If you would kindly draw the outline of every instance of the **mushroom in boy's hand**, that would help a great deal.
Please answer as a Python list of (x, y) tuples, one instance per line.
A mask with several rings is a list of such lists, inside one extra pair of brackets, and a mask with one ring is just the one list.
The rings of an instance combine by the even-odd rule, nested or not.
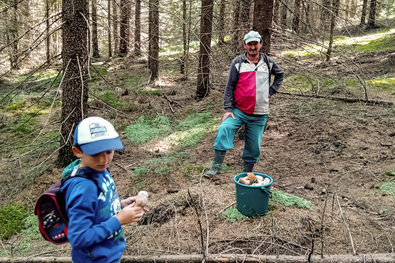
[(140, 191), (136, 197), (136, 205), (143, 207), (148, 206), (148, 192), (144, 191)]

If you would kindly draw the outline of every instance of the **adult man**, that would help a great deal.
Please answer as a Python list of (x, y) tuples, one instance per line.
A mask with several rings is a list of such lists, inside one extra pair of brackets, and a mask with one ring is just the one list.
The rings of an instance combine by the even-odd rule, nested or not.
[[(225, 156), (226, 150), (233, 148), (233, 142), (236, 131), (245, 123), (245, 145), (242, 157), (244, 164), (244, 172), (251, 172), (260, 155), (260, 148), (262, 136), (269, 112), (269, 97), (278, 91), (284, 78), (284, 71), (276, 64), (272, 58), (259, 51), (262, 46), (262, 39), (259, 33), (255, 31), (251, 31), (244, 36), (244, 41), (243, 45), (246, 53), (233, 59), (229, 72), (227, 83), (225, 90), (224, 99), (225, 114), (224, 114), (213, 146), (215, 153), (213, 164), (211, 169), (205, 172), (205, 177), (210, 178), (215, 175), (220, 173)], [(270, 85), (271, 79), (271, 75), (275, 75), (272, 85)]]

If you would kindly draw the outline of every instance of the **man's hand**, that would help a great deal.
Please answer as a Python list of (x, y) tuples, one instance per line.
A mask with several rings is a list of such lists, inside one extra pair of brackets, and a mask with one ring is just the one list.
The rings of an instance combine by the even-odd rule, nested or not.
[(226, 120), (228, 117), (233, 117), (231, 118), (235, 119), (233, 112), (225, 112), (225, 113), (222, 118), (222, 122)]

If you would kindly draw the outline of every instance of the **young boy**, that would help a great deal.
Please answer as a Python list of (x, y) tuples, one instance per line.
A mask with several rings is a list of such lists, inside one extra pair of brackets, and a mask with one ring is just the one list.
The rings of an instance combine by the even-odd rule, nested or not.
[(93, 180), (78, 176), (67, 180), (60, 190), (65, 196), (67, 214), (69, 219), (68, 238), (72, 247), (72, 257), (73, 263), (104, 262), (102, 263), (119, 262), (126, 245), (123, 234), (122, 225), (139, 221), (147, 210), (135, 204), (135, 197), (130, 197), (124, 200), (120, 201), (113, 179), (107, 168), (110, 164), (114, 155), (114, 150), (121, 150), (123, 146), (118, 134), (111, 123), (99, 117), (89, 117), (79, 123), (74, 133), (73, 152), (79, 159), (67, 166), (63, 172), (62, 177), (73, 176), (84, 174), (90, 176)]

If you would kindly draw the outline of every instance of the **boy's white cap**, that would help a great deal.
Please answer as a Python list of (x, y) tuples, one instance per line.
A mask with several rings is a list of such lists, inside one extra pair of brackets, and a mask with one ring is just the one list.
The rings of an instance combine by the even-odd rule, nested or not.
[(245, 44), (249, 44), (248, 43), (253, 41), (260, 42), (261, 42), (261, 35), (256, 31), (251, 30), (251, 31), (247, 33), (244, 37), (244, 40)]
[(89, 117), (82, 120), (77, 126), (74, 133), (73, 146), (79, 146), (84, 153), (88, 155), (94, 155), (105, 151), (114, 150), (119, 150), (123, 148), (123, 145), (120, 139), (118, 134), (111, 123), (104, 119), (99, 117)]

